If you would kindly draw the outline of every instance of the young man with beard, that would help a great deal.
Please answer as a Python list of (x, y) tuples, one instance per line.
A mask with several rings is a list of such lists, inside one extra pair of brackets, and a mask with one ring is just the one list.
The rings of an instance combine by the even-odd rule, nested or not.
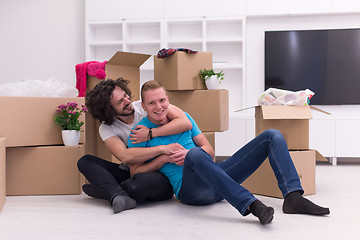
[[(273, 219), (274, 209), (265, 205), (257, 199), (246, 189), (239, 185), (260, 166), (267, 157), (277, 178), (279, 187), (284, 197), (283, 212), (289, 214), (326, 215), (330, 213), (328, 208), (324, 208), (316, 205), (302, 196), (303, 190), (296, 170), (289, 153), (287, 145), (281, 133), (273, 129), (265, 131), (250, 142), (225, 161), (218, 163), (213, 162), (214, 152), (211, 146), (190, 115), (186, 115), (192, 123), (192, 129), (179, 134), (167, 136), (154, 137), (143, 143), (134, 143), (129, 140), (128, 147), (151, 147), (173, 143), (180, 143), (184, 147), (171, 152), (171, 158), (157, 158), (143, 164), (130, 164), (130, 174), (158, 170), (168, 177), (177, 198), (183, 203), (193, 205), (205, 205), (214, 203), (225, 199), (244, 216), (251, 213), (257, 217), (261, 224), (269, 224)], [(138, 123), (153, 130), (172, 121), (167, 116), (169, 108), (169, 100), (163, 87), (155, 81), (148, 81), (141, 88), (142, 106), (149, 114)], [(183, 165), (169, 162), (168, 159), (183, 161)]]
[(149, 159), (159, 157), (166, 158), (170, 161), (175, 162), (177, 161), (169, 159), (171, 151), (178, 150), (181, 146), (178, 144), (168, 144), (151, 148), (127, 149), (129, 135), (132, 141), (139, 142), (147, 140), (149, 136), (154, 137), (159, 136), (176, 134), (191, 129), (192, 125), (182, 110), (170, 104), (166, 117), (172, 120), (170, 124), (166, 124), (161, 127), (152, 131), (150, 136), (148, 128), (137, 124), (142, 118), (146, 116), (146, 112), (142, 109), (140, 101), (131, 102), (131, 92), (127, 86), (128, 81), (121, 78), (115, 81), (113, 80), (105, 80), (96, 85), (94, 89), (87, 94), (86, 99), (86, 104), (92, 116), (101, 122), (99, 129), (100, 135), (106, 146), (115, 157), (120, 160), (122, 164), (113, 163), (91, 155), (86, 155), (79, 159), (78, 164), (78, 169), (87, 179), (91, 183), (83, 185), (83, 191), (89, 196), (108, 200), (111, 204), (115, 214), (124, 210), (135, 208), (137, 204), (146, 200), (153, 201), (158, 201), (172, 198), (173, 192), (170, 184), (168, 180), (162, 173), (157, 172), (138, 173), (131, 178), (127, 164), (140, 164)]

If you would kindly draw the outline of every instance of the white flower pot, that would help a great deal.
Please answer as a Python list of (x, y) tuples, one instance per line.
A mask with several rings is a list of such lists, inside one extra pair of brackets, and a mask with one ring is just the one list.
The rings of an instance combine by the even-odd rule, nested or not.
[(74, 130), (62, 130), (62, 136), (63, 142), (65, 146), (77, 146), (79, 142), (80, 138), (80, 131)]
[(217, 76), (213, 75), (215, 76), (212, 76), (205, 81), (207, 89), (209, 90), (212, 89), (220, 89), (220, 84), (218, 78), (217, 80)]

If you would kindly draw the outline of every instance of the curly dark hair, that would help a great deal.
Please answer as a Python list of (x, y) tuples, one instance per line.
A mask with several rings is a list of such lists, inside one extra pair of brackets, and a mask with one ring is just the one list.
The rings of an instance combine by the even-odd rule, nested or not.
[(113, 123), (116, 116), (116, 113), (110, 102), (111, 97), (114, 90), (116, 86), (121, 88), (131, 98), (132, 94), (130, 90), (127, 86), (130, 81), (122, 78), (118, 78), (117, 80), (108, 79), (101, 82), (96, 85), (92, 91), (88, 92), (85, 99), (86, 101), (86, 105), (90, 113), (94, 119), (98, 119), (102, 123), (106, 123), (104, 124), (110, 125)]

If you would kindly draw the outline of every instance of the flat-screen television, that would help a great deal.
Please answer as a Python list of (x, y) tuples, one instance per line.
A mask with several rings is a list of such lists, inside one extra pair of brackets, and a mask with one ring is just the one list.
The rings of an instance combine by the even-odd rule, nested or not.
[(360, 104), (360, 29), (333, 29), (331, 30), (311, 30), (289, 31), (269, 31), (265, 32), (265, 90), (271, 87), (276, 88), (294, 91), (309, 89), (315, 93), (314, 97), (309, 101), (313, 105), (337, 105)]

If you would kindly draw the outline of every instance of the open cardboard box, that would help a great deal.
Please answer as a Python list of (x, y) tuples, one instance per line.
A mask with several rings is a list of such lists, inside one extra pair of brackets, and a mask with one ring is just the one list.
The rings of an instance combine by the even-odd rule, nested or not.
[(6, 191), (7, 195), (42, 195), (65, 194), (81, 194), (81, 187), (84, 179), (78, 170), (76, 161), (84, 155), (85, 150), (84, 145), (79, 145), (77, 146), (52, 146), (30, 147), (11, 147), (6, 149)]
[[(125, 79), (130, 81), (128, 86), (132, 93), (132, 100), (140, 100), (140, 66), (152, 55), (133, 53), (117, 51), (113, 56), (106, 64), (105, 67), (106, 79), (111, 79), (115, 80), (121, 77)], [(86, 154), (98, 155), (98, 144), (103, 144), (102, 141), (96, 138), (100, 138), (98, 131), (98, 127), (97, 120), (93, 119), (90, 113), (87, 113), (86, 116)], [(91, 90), (100, 82), (104, 79), (98, 79), (92, 76), (87, 76), (87, 91)], [(104, 146), (100, 146), (99, 148), (104, 149)], [(104, 154), (108, 154), (106, 149)]]
[(290, 150), (305, 150), (309, 149), (309, 121), (312, 117), (311, 109), (314, 110), (319, 111), (326, 114), (331, 114), (327, 112), (312, 106), (287, 106), (273, 105), (271, 106), (261, 106), (251, 107), (244, 109), (238, 110), (235, 112), (243, 111), (248, 109), (255, 108), (255, 134), (256, 136), (265, 130), (270, 129), (278, 129), (283, 135), (285, 139)]
[(199, 76), (200, 70), (207, 69), (207, 70), (212, 69), (212, 53), (208, 52), (189, 53), (178, 51), (172, 55), (161, 59), (154, 55), (154, 78), (157, 82), (161, 83), (163, 87), (167, 90), (197, 90), (206, 89), (204, 82)]
[(6, 139), (4, 138), (0, 138), (0, 211), (1, 211), (5, 202), (6, 198), (6, 145), (5, 143)]
[[(322, 160), (323, 157), (315, 150), (304, 150), (302, 151), (290, 151), (290, 155), (293, 161), (301, 182), (301, 184), (304, 190), (304, 195), (312, 195), (316, 193), (315, 173), (316, 171), (316, 160), (318, 159)], [(266, 159), (264, 163), (246, 180), (241, 184), (251, 192), (255, 194), (279, 198), (283, 198), (282, 194), (278, 186), (277, 180), (273, 171), (271, 167), (268, 159)]]
[[(0, 96), (0, 137), (6, 137), (6, 147), (25, 146), (52, 145), (59, 145), (63, 144), (60, 126), (54, 122), (57, 107), (62, 104), (66, 104), (69, 102), (75, 102), (81, 105), (85, 104), (85, 99), (82, 97), (67, 98), (63, 97), (28, 97), (6, 96)], [(80, 143), (85, 143), (85, 132), (81, 132)], [(79, 119), (81, 121), (85, 120), (85, 116), (81, 115)], [(86, 126), (81, 129), (85, 130)]]

